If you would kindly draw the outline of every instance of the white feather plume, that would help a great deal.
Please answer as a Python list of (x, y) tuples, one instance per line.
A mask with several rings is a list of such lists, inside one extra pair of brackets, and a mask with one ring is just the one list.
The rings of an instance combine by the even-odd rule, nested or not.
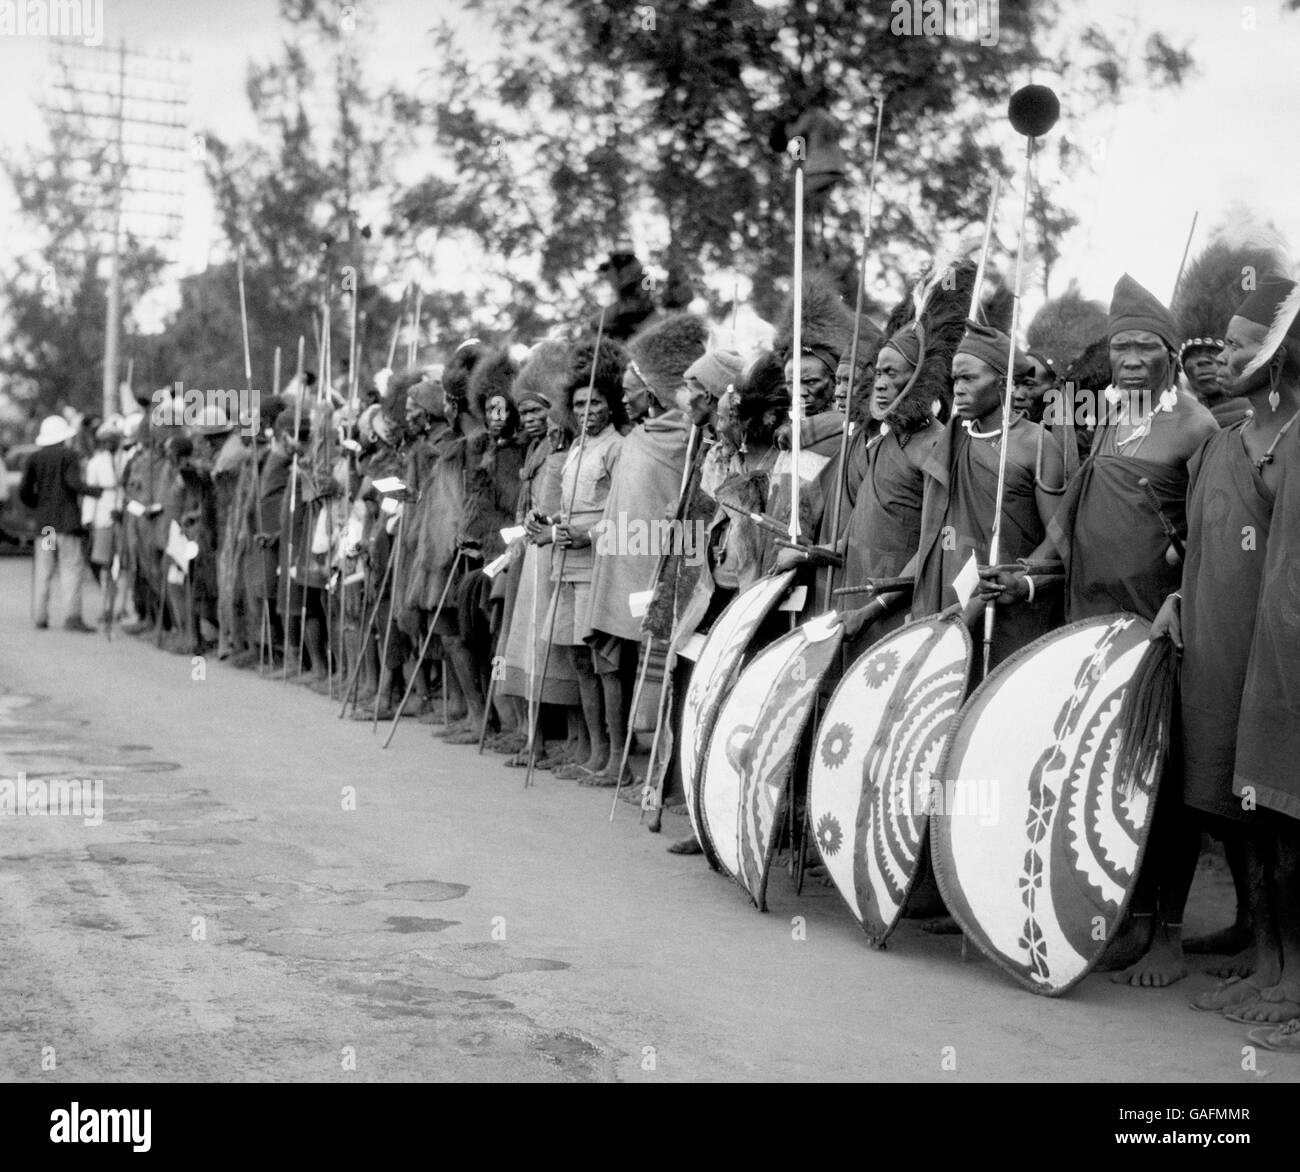
[(1273, 321), (1256, 355), (1244, 369), (1241, 378), (1247, 378), (1265, 367), (1281, 347), (1300, 313), (1300, 284), (1297, 284), (1287, 296), (1281, 301), (1276, 310)]

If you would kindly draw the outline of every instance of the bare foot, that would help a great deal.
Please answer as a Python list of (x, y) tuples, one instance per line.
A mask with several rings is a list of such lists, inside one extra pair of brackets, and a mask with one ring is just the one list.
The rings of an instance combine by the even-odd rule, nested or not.
[(1107, 971), (1126, 970), (1139, 961), (1151, 946), (1155, 931), (1155, 918), (1154, 914), (1134, 913), (1126, 917), (1118, 934), (1112, 938), (1096, 967), (1097, 971)]
[(1126, 984), (1136, 987), (1159, 988), (1174, 984), (1189, 973), (1179, 940), (1161, 924), (1146, 954), (1130, 967), (1112, 974), (1111, 979), (1116, 984)]
[(1205, 970), (1208, 974), (1225, 979), (1234, 977), (1245, 978), (1255, 973), (1258, 964), (1256, 948), (1252, 943), (1243, 950), (1223, 961), (1207, 966)]
[(1273, 1023), (1283, 1023), (1300, 1016), (1300, 983), (1284, 981), (1261, 990), (1258, 999), (1238, 1008), (1230, 1015), (1232, 1020), (1242, 1022)]

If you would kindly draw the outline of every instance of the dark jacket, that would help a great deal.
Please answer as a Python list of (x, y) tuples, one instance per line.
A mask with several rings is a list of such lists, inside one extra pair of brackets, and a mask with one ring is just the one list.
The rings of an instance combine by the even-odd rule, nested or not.
[(64, 442), (35, 450), (27, 460), (19, 491), (20, 499), (34, 514), (38, 528), (43, 531), (48, 527), (58, 534), (76, 534), (84, 531), (81, 521), (79, 494), (98, 496), (101, 490), (87, 486), (82, 478), (79, 456)]

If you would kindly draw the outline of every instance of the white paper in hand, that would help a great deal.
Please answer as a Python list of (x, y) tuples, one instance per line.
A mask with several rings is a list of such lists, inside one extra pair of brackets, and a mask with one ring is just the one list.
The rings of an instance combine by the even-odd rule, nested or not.
[(953, 589), (964, 609), (979, 583), (978, 564), (976, 556), (973, 552), (968, 561), (962, 568), (952, 582)]
[(526, 534), (526, 530), (523, 525), (500, 528), (500, 535), (503, 542), (508, 546), (523, 538)]
[(404, 490), (406, 486), (400, 478), (394, 477), (386, 477), (374, 481), (373, 486), (376, 491), (381, 494), (385, 494), (392, 493)]
[(126, 511), (132, 515), (138, 517), (144, 516), (147, 510), (145, 506), (142, 502), (135, 500), (130, 500), (126, 506)]
[(631, 617), (640, 618), (646, 614), (654, 594), (654, 590), (640, 591), (628, 594), (628, 604)]

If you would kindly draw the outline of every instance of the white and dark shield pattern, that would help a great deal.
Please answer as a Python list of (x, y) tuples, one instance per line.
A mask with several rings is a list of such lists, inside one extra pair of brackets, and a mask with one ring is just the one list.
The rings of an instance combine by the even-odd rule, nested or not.
[(1120, 922), (1139, 867), (1153, 810), (1157, 778), (1153, 773), (1131, 792), (1116, 782), (1115, 759), (1122, 731), (1117, 720), (1127, 687), (1147, 647), (1148, 624), (1132, 615), (1116, 615), (1077, 622), (1034, 642), (1000, 665), (974, 693), (956, 720), (939, 774), (948, 793), (957, 795), (941, 816), (931, 816), (932, 855), (941, 893), (952, 915), (978, 947), (1028, 989), (1050, 995), (1062, 994), (1084, 977), (1098, 960)]
[(960, 618), (934, 618), (907, 625), (873, 645), (846, 670), (824, 713), (813, 748), (809, 797), (811, 822), (822, 858), (839, 892), (873, 944), (882, 945), (902, 913), (916, 874), (927, 831), (932, 783), (953, 722), (966, 694), (972, 641)]

